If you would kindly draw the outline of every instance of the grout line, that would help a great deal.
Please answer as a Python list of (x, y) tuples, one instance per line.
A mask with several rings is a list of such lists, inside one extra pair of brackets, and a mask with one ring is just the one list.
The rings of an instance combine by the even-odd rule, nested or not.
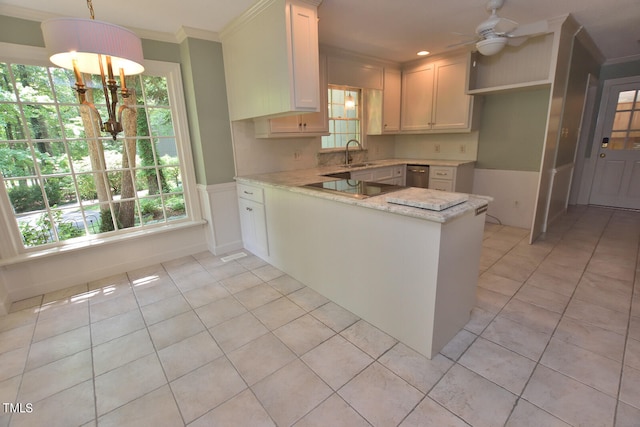
[(615, 403), (613, 424), (615, 427), (617, 419), (621, 391), (625, 368), (625, 363), (627, 356), (627, 350), (631, 326), (632, 316), (634, 305), (634, 296), (639, 265), (640, 257), (640, 240), (636, 246), (636, 263), (635, 265), (633, 282), (631, 288), (631, 301), (629, 306), (626, 332), (624, 341), (623, 354), (618, 384), (618, 389)]

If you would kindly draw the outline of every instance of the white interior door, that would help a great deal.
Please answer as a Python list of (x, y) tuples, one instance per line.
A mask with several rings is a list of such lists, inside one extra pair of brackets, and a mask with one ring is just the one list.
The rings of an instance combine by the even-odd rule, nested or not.
[(603, 104), (605, 108), (602, 125), (602, 132), (597, 134), (597, 139), (594, 143), (599, 144), (596, 161), (595, 172), (589, 202), (591, 204), (634, 209), (640, 209), (640, 81), (610, 86), (608, 93), (603, 94), (606, 100)]

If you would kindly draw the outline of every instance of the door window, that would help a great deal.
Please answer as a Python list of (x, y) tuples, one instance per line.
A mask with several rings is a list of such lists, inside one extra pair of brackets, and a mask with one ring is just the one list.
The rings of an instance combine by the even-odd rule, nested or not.
[(621, 91), (619, 94), (613, 125), (608, 148), (612, 150), (640, 150), (640, 90)]

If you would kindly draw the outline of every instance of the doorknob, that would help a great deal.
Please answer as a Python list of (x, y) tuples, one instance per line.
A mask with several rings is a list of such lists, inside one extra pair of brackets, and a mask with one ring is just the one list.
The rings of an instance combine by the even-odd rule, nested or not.
[(605, 158), (606, 156), (606, 154), (604, 153), (600, 153), (599, 156), (601, 158)]

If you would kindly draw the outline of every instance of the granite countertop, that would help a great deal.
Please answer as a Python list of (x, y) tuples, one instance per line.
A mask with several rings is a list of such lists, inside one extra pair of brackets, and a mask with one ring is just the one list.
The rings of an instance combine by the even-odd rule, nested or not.
[[(339, 194), (320, 191), (302, 186), (323, 181), (332, 181), (337, 178), (322, 176), (331, 173), (360, 170), (371, 168), (411, 164), (441, 166), (456, 166), (473, 162), (465, 161), (398, 159), (389, 159), (367, 162), (368, 166), (348, 168), (338, 165), (290, 171), (236, 177), (237, 182), (262, 185), (340, 202), (393, 213), (440, 223), (447, 223), (459, 217), (475, 211), (488, 205), (492, 198), (484, 196), (472, 195), (463, 195), (459, 193), (444, 193), (440, 191), (420, 188), (409, 187), (398, 191), (361, 199)], [(466, 196), (467, 200), (439, 211), (421, 208), (415, 206), (442, 206), (442, 199), (451, 200), (465, 198), (461, 196)], [(409, 206), (405, 204), (389, 203), (387, 198), (393, 198), (398, 195), (405, 203), (415, 200), (414, 206)]]

